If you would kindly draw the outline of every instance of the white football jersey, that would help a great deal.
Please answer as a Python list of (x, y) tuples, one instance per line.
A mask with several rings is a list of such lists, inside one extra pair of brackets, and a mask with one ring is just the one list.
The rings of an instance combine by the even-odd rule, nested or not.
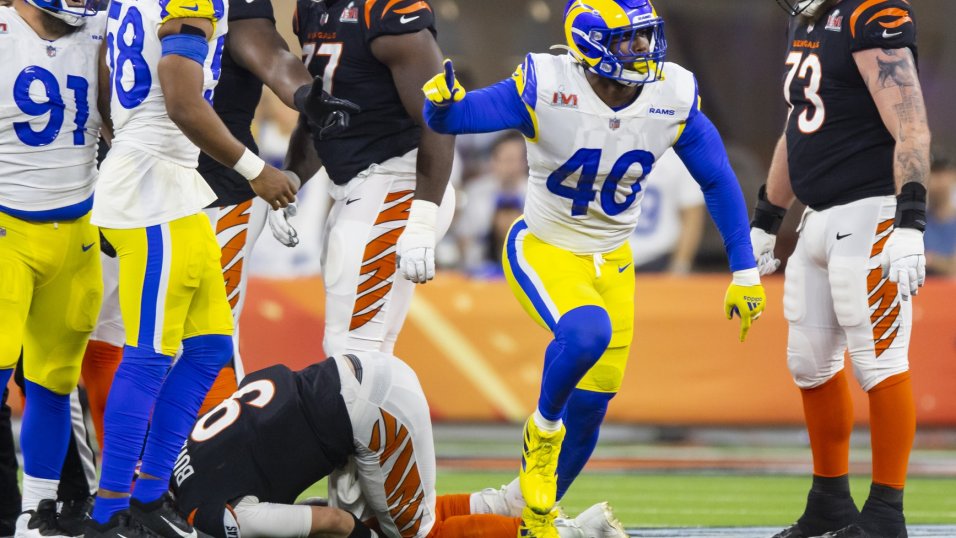
[(662, 155), (676, 142), (691, 111), (698, 106), (696, 81), (690, 72), (671, 62), (663, 66), (663, 80), (646, 85), (636, 101), (618, 111), (611, 109), (596, 95), (586, 78), (584, 69), (568, 55), (531, 54), (515, 76), (518, 88), (535, 121), (537, 137), (528, 142), (530, 179), (525, 208), (525, 220), (531, 233), (548, 243), (578, 254), (607, 253), (627, 242), (640, 216), (644, 181)]
[[(111, 114), (114, 130), (112, 149), (101, 167), (99, 183), (93, 211), (93, 224), (113, 228), (133, 228), (153, 225), (196, 213), (216, 199), (215, 195), (195, 169), (198, 164), (199, 148), (188, 139), (168, 116), (157, 69), (162, 56), (162, 45), (157, 31), (170, 18), (205, 18), (213, 21), (214, 29), (204, 64), (204, 95), (196, 97), (211, 101), (221, 70), (222, 53), (227, 29), (228, 2), (223, 0), (115, 0), (110, 3), (106, 37), (112, 85)], [(150, 166), (143, 155), (165, 162), (158, 166)], [(170, 168), (170, 164), (183, 169)]]
[(101, 120), (97, 107), (98, 56), (106, 20), (105, 12), (86, 18), (84, 27), (53, 42), (40, 38), (12, 7), (0, 7), (0, 61), (5, 73), (0, 79), (0, 205), (20, 211), (42, 211), (58, 209), (82, 202), (92, 195), (96, 175), (95, 160)]
[(668, 150), (658, 161), (644, 186), (641, 216), (634, 232), (630, 239), (635, 266), (641, 266), (673, 252), (677, 246), (682, 233), (681, 212), (687, 208), (704, 205), (705, 201), (701, 188), (674, 150)]

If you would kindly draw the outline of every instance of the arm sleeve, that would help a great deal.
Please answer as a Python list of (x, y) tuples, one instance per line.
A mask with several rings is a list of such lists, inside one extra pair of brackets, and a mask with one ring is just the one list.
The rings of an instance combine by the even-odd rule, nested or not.
[(426, 99), (423, 113), (427, 123), (434, 131), (445, 134), (485, 133), (516, 128), (529, 138), (535, 138), (535, 129), (530, 110), (521, 97), (514, 79), (510, 78), (489, 87), (467, 93), (462, 101), (446, 107), (438, 107)]
[(720, 135), (710, 120), (695, 108), (687, 121), (686, 126), (675, 145), (674, 149), (703, 191), (706, 206), (722, 237), (732, 272), (756, 267), (749, 235), (749, 224), (747, 207), (737, 179), (731, 167)]

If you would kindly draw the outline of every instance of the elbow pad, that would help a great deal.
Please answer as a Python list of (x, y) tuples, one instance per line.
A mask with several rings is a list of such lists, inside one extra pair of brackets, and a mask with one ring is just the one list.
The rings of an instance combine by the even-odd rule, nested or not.
[(172, 55), (178, 55), (192, 60), (203, 66), (209, 51), (209, 46), (207, 41), (201, 36), (190, 33), (181, 33), (166, 36), (161, 40), (163, 56)]

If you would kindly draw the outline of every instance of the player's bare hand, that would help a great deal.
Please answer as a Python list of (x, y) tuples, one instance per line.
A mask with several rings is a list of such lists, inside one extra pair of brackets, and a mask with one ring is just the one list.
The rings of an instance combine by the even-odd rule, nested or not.
[(766, 300), (766, 295), (763, 287), (760, 283), (758, 269), (749, 269), (751, 270), (735, 271), (733, 279), (725, 295), (725, 314), (728, 320), (732, 320), (735, 314), (741, 318), (740, 337), (741, 343), (745, 340), (753, 321), (759, 318), (764, 311)]
[(415, 283), (425, 283), (435, 277), (435, 260), (436, 226), (438, 207), (435, 203), (422, 200), (413, 200), (405, 230), (399, 238), (396, 247), (398, 272), (405, 278)]
[(284, 208), (295, 201), (295, 196), (298, 190), (298, 187), (291, 178), (281, 171), (272, 166), (266, 165), (262, 172), (254, 179), (250, 181), (250, 185), (256, 194), (270, 204), (273, 210)]
[(350, 101), (334, 97), (324, 90), (322, 77), (315, 77), (311, 85), (304, 85), (295, 92), (294, 101), (297, 109), (308, 118), (314, 134), (321, 140), (336, 136), (348, 128), (351, 114), (357, 114), (361, 112), (361, 107)]
[(891, 234), (884, 247), (881, 257), (882, 276), (897, 284), (903, 301), (908, 301), (911, 295), (918, 295), (918, 288), (925, 284), (926, 274), (926, 263), (924, 249), (923, 232), (910, 228), (896, 228)]

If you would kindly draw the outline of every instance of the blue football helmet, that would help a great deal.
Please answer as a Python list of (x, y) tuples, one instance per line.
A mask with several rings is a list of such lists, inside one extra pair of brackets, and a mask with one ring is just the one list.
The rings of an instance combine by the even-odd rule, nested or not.
[(49, 14), (62, 20), (72, 26), (81, 26), (84, 22), (84, 18), (95, 15), (98, 11), (98, 6), (102, 3), (102, 0), (24, 0), (28, 3), (36, 7), (45, 11)]
[[(667, 46), (664, 31), (664, 21), (659, 17), (650, 0), (570, 0), (565, 9), (565, 34), (570, 53), (577, 61), (599, 76), (612, 79), (628, 85), (652, 83), (661, 79)], [(633, 50), (639, 41), (647, 43), (646, 50)]]

